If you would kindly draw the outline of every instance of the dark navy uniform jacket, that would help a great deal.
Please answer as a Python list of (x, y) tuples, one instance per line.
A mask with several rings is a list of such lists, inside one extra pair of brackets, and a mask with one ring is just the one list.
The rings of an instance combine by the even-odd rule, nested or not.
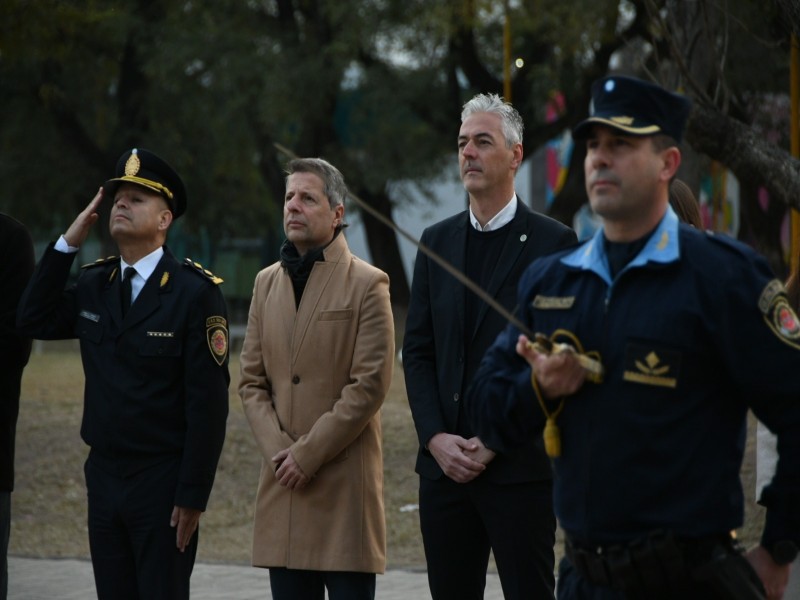
[(171, 457), (182, 460), (174, 504), (184, 507), (205, 510), (225, 435), (229, 385), (226, 306), (220, 288), (201, 270), (187, 263), (179, 263), (165, 246), (165, 253), (123, 320), (122, 314), (118, 257), (86, 266), (76, 285), (64, 290), (75, 255), (58, 252), (49, 245), (20, 303), (18, 326), (37, 339), (79, 338), (85, 378), (84, 408), (81, 435), (95, 456), (123, 476)]
[[(557, 421), (562, 437), (562, 456), (554, 460), (556, 513), (562, 527), (573, 540), (590, 545), (605, 545), (633, 540), (660, 528), (688, 537), (725, 533), (740, 526), (743, 520), (743, 491), (738, 477), (744, 449), (747, 407), (777, 435), (780, 458), (777, 473), (764, 501), (768, 508), (763, 544), (785, 539), (800, 542), (800, 328), (782, 289), (764, 260), (741, 243), (680, 224), (670, 208), (643, 250), (611, 281), (601, 232), (581, 246), (538, 260), (528, 269), (519, 284), (520, 317), (531, 331), (550, 335), (559, 328), (575, 333), (585, 351), (599, 351), (606, 372), (603, 383), (586, 382), (576, 394), (567, 397)], [(476, 432), (487, 446), (502, 453), (541, 433), (544, 417), (533, 391), (529, 364), (514, 351), (519, 331), (509, 325), (487, 351), (467, 398)]]

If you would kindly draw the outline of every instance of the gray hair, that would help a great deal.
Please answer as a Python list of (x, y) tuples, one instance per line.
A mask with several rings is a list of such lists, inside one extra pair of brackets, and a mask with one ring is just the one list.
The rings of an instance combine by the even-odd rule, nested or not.
[(287, 181), (289, 176), (295, 173), (311, 173), (316, 175), (323, 181), (323, 190), (329, 201), (331, 209), (344, 204), (346, 198), (349, 193), (342, 174), (337, 168), (322, 158), (299, 158), (289, 161), (286, 168)]
[(506, 142), (506, 146), (510, 148), (513, 144), (522, 143), (522, 139), (524, 127), (522, 118), (518, 112), (511, 104), (504, 101), (504, 99), (496, 94), (479, 94), (463, 105), (461, 116), (462, 123), (466, 118), (475, 113), (480, 112), (487, 112), (499, 115), (501, 119), (502, 129)]

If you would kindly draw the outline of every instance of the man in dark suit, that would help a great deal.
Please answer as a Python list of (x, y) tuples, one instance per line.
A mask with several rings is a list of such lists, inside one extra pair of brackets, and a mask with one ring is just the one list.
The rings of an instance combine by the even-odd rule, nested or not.
[[(403, 348), (403, 363), (408, 397), (420, 444), (416, 470), (420, 477), (420, 518), (431, 592), (434, 599), (482, 600), (490, 548), (494, 554), (506, 600), (553, 597), (554, 586), (554, 532), (551, 468), (538, 439), (532, 436), (529, 444), (513, 454), (495, 456), (472, 432), (462, 400), (484, 352), (505, 325), (505, 319), (425, 255), (417, 253)], [(458, 139), (460, 175), (469, 196), (469, 209), (424, 230), (421, 241), (469, 277), (507, 309), (514, 309), (518, 278), (534, 258), (575, 241), (574, 232), (562, 224), (528, 209), (516, 196), (513, 179), (522, 159), (522, 119), (516, 110), (496, 95), (479, 95), (464, 105)]]
[[(222, 281), (192, 261), (179, 262), (164, 245), (170, 224), (186, 209), (186, 193), (180, 177), (166, 162), (145, 149), (132, 149), (119, 158), (115, 178), (108, 180), (61, 238), (47, 248), (20, 303), (18, 326), (33, 337), (44, 339), (79, 338), (85, 375), (84, 410), (81, 435), (91, 449), (85, 467), (88, 501), (89, 542), (99, 600), (144, 600), (189, 598), (189, 581), (197, 549), (199, 519), (207, 504), (224, 438), (228, 406), (228, 339), (226, 306), (218, 284)], [(122, 255), (85, 266), (77, 284), (65, 289), (75, 254), (98, 218), (97, 208), (107, 195), (112, 201), (109, 229)]]
[(7, 554), (10, 531), (11, 494), (14, 486), (14, 463), (16, 426), (18, 416), (22, 374), (31, 352), (31, 341), (18, 333), (15, 326), (17, 305), (34, 268), (34, 252), (32, 239), (24, 225), (7, 215), (0, 213), (0, 278), (2, 289), (0, 296), (0, 333), (3, 343), (0, 347), (0, 425), (0, 600), (6, 600), (8, 587), (7, 566)]

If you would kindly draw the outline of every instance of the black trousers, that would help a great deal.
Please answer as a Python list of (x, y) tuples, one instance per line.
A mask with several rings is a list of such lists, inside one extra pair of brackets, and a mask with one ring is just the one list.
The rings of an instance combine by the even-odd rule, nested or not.
[(99, 600), (180, 600), (189, 598), (191, 575), (197, 550), (198, 536), (197, 531), (183, 553), (176, 548), (177, 529), (170, 526), (179, 469), (179, 459), (173, 459), (150, 466), (130, 476), (123, 476), (110, 472), (106, 465), (94, 460), (91, 455), (84, 466), (88, 496), (88, 517), (90, 549), (97, 592)]
[(329, 600), (375, 600), (376, 577), (375, 573), (322, 571), (303, 570), (271, 567), (270, 572), (270, 583), (273, 600), (324, 600), (326, 587)]
[(510, 484), (496, 484), (480, 477), (466, 484), (459, 484), (446, 477), (435, 480), (421, 478), (419, 491), (420, 521), (427, 564), (429, 584), (433, 600), (483, 600), (490, 549), (494, 555), (505, 600), (523, 600), (553, 598), (555, 581), (554, 568), (555, 519), (552, 507), (552, 485), (551, 481)]

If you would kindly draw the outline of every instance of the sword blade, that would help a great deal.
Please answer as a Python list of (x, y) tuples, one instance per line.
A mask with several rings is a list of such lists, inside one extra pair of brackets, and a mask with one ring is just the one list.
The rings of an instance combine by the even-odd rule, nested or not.
[[(511, 324), (533, 341), (534, 335), (523, 323), (477, 284), (437, 253), (428, 247), (390, 219), (376, 210), (351, 191), (349, 195), (360, 208), (368, 213), (380, 222), (402, 236), (466, 287), (476, 295)], [(293, 159), (299, 158), (295, 153), (279, 143), (275, 142), (274, 146), (281, 152)]]

